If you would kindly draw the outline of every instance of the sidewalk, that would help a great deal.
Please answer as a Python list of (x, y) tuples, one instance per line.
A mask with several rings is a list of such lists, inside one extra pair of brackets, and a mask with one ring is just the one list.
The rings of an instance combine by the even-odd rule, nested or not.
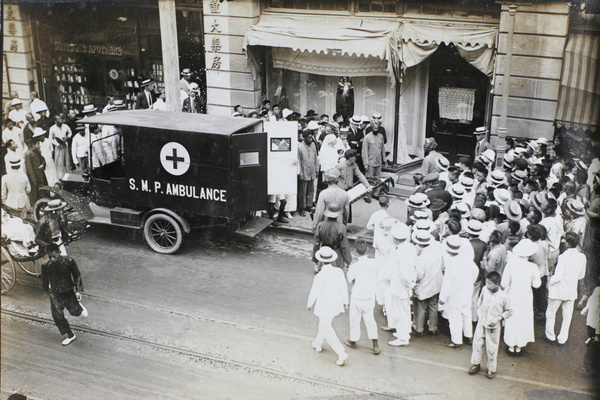
[[(354, 241), (359, 238), (363, 238), (369, 242), (372, 242), (372, 232), (366, 229), (367, 223), (372, 213), (380, 209), (377, 199), (372, 199), (371, 203), (364, 202), (364, 199), (360, 199), (351, 205), (352, 211), (352, 222), (347, 224), (348, 236), (349, 240)], [(278, 229), (311, 235), (313, 235), (312, 226), (313, 222), (308, 213), (304, 218), (295, 212), (287, 224), (273, 224), (272, 227)], [(403, 222), (405, 221), (407, 209), (404, 196), (389, 193), (388, 196), (390, 200), (388, 209), (388, 213), (393, 217)], [(389, 176), (396, 177), (396, 175), (389, 174)]]

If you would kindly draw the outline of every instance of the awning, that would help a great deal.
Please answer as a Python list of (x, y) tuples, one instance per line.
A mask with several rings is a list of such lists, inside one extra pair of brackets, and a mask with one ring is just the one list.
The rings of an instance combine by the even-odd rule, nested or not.
[(440, 23), (435, 24), (405, 22), (399, 35), (400, 57), (403, 72), (408, 68), (418, 64), (435, 52), (440, 44), (454, 44), (462, 57), (471, 64), (491, 78), (493, 73), (496, 44), (498, 33), (497, 28), (484, 26), (478, 27), (471, 27)]
[[(372, 71), (371, 75), (381, 75), (383, 66), (388, 75), (392, 76), (392, 53), (397, 52), (396, 34), (400, 22), (351, 18), (337, 18), (318, 16), (289, 16), (264, 14), (260, 18), (259, 23), (247, 28), (242, 49), (247, 50), (249, 46), (265, 46), (283, 49), (272, 53), (279, 67), (315, 73), (335, 75), (349, 75), (352, 70), (356, 71), (365, 66)], [(308, 71), (309, 63), (313, 62), (313, 67), (324, 61), (325, 63), (320, 71)], [(364, 70), (361, 75), (353, 76), (365, 76)], [(354, 65), (348, 65), (349, 61)]]
[(600, 37), (596, 35), (575, 33), (570, 35), (564, 51), (563, 65), (556, 119), (560, 125), (564, 125), (567, 129), (574, 128), (589, 129), (596, 132), (600, 125), (599, 115), (600, 105), (600, 66), (599, 59)]

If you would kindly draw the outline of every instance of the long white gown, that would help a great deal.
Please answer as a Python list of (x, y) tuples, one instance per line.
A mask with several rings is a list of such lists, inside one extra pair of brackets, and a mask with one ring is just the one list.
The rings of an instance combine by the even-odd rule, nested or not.
[(527, 261), (527, 259), (512, 255), (508, 261), (502, 276), (501, 285), (503, 289), (507, 292), (509, 300), (513, 310), (513, 314), (505, 321), (504, 342), (509, 346), (513, 346), (524, 347), (527, 343), (535, 341), (534, 336), (534, 328), (533, 295), (532, 288), (538, 288), (541, 284), (539, 269), (536, 264)]
[(44, 171), (48, 182), (48, 186), (54, 186), (59, 180), (58, 176), (58, 172), (54, 161), (53, 154), (53, 148), (54, 146), (51, 139), (47, 138), (40, 143), (40, 149), (41, 153), (45, 160), (46, 165)]

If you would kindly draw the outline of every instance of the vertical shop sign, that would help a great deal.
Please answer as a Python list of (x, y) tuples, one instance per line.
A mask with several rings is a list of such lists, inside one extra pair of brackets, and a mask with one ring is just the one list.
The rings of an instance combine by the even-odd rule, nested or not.
[[(215, 70), (221, 70), (222, 60), (220, 55), (217, 54), (222, 50), (221, 39), (219, 36), (211, 38), (210, 48), (211, 52), (216, 53), (213, 57), (211, 67), (210, 69)], [(211, 26), (211, 30), (210, 33), (218, 33), (216, 34), (222, 33), (221, 29), (219, 28), (219, 24), (216, 19), (215, 19)], [(213, 4), (213, 2), (210, 3)]]
[(211, 0), (210, 5), (209, 3), (210, 12), (214, 14), (216, 14), (220, 13), (220, 1), (218, 0)]

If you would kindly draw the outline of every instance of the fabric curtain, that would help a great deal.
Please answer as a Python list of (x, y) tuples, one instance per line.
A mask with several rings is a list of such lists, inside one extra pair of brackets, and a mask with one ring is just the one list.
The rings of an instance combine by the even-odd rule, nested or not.
[(600, 123), (600, 66), (599, 57), (600, 39), (599, 35), (581, 34), (570, 34), (569, 38), (564, 51), (564, 57), (556, 119), (559, 124), (564, 125), (567, 129), (574, 128), (590, 129), (594, 132), (598, 130)]
[(427, 117), (427, 101), (429, 77), (429, 62), (426, 61), (411, 68), (407, 69), (402, 83), (399, 101), (399, 112), (400, 118), (399, 122), (398, 143), (398, 163), (402, 164), (411, 161), (409, 154), (422, 158), (424, 155), (423, 151), (424, 133), (426, 129)]
[(401, 72), (403, 76), (407, 69), (422, 62), (437, 50), (438, 46), (442, 43), (455, 45), (460, 55), (468, 62), (491, 78), (493, 73), (496, 43), (498, 33), (496, 28), (484, 27), (466, 27), (451, 25), (435, 25), (411, 23), (405, 23), (399, 33), (399, 56), (401, 64)]
[(273, 47), (272, 51), (273, 67), (286, 69), (299, 72), (330, 76), (349, 76), (353, 77), (360, 76), (389, 76), (387, 69), (387, 62), (377, 57), (371, 57), (339, 55), (326, 55), (318, 53), (304, 51), (294, 50), (290, 48)]
[(378, 112), (382, 114), (382, 126), (386, 131), (387, 141), (385, 150), (390, 152), (387, 160), (392, 160), (395, 133), (394, 128), (395, 109), (394, 108), (395, 89), (391, 87), (387, 78), (379, 77), (358, 77), (353, 79), (355, 98), (355, 115), (366, 115), (370, 120), (374, 112)]

